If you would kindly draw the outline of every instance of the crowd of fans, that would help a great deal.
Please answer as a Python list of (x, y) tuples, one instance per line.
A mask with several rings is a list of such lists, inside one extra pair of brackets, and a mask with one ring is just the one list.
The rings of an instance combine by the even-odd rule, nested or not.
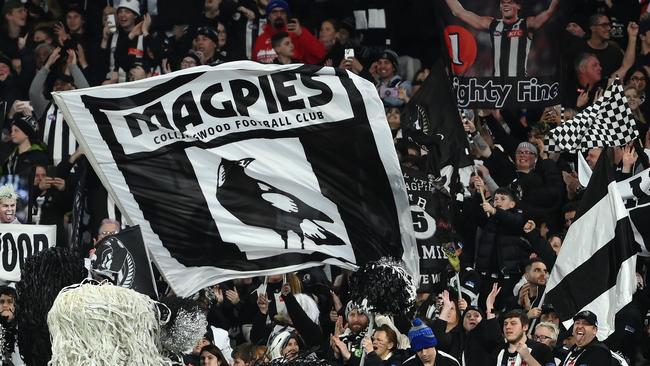
[[(637, 272), (638, 285), (634, 300), (617, 315), (615, 332), (604, 344), (595, 339), (599, 319), (588, 310), (575, 315), (573, 328), (565, 330), (553, 308), (540, 303), (542, 293), (584, 191), (578, 180), (576, 154), (548, 154), (544, 149), (544, 135), (553, 127), (589, 106), (615, 76), (621, 79), (639, 131), (639, 141), (615, 150), (618, 179), (625, 179), (648, 167), (650, 103), (645, 103), (650, 61), (650, 18), (635, 1), (584, 1), (567, 17), (562, 58), (562, 105), (539, 110), (467, 110), (463, 121), (478, 172), (470, 178), (468, 197), (456, 212), (456, 229), (464, 244), (461, 254), (461, 296), (455, 286), (417, 293), (417, 318), (376, 316), (374, 329), (367, 329), (371, 315), (347, 300), (348, 272), (326, 273), (322, 267), (284, 275), (234, 280), (202, 291), (195, 297), (207, 314), (210, 330), (197, 336), (197, 346), (178, 361), (186, 365), (259, 365), (278, 359), (288, 361), (312, 356), (342, 365), (378, 365), (612, 365), (624, 358), (630, 366), (650, 361), (648, 259), (639, 257)], [(376, 84), (401, 161), (411, 169), (426, 170), (424, 151), (401, 137), (400, 110), (420, 88), (430, 71), (416, 58), (398, 55), (380, 26), (361, 28), (355, 3), (340, 11), (326, 1), (288, 3), (282, 0), (143, 1), (5, 0), (0, 33), (0, 96), (3, 134), (0, 149), (0, 175), (28, 175), (33, 181), (31, 223), (57, 225), (57, 243), (67, 243), (73, 197), (85, 159), (73, 140), (52, 98), (50, 92), (137, 80), (195, 66), (249, 59), (264, 63), (305, 63), (344, 68)], [(119, 222), (106, 218), (105, 209), (90, 210), (88, 223), (95, 236), (82, 251), (91, 257), (93, 243), (120, 230)], [(15, 223), (16, 195), (0, 189), (0, 222)], [(0, 292), (0, 314), (10, 323), (15, 316), (15, 293), (8, 287)], [(97, 202), (106, 203), (106, 193), (97, 181), (86, 183)], [(592, 169), (602, 150), (594, 148), (584, 155)], [(7, 365), (13, 350), (4, 350)]]

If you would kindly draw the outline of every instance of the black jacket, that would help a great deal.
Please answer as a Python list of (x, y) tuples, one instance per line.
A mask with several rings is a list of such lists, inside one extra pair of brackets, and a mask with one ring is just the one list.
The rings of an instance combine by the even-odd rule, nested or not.
[[(471, 332), (466, 332), (460, 325), (453, 329), (449, 333), (445, 333), (446, 322), (441, 320), (434, 321), (434, 332), (437, 336), (439, 342), (437, 348), (439, 350), (447, 353), (459, 360), (464, 358), (466, 366), (482, 366), (486, 364), (486, 360), (490, 359), (495, 351), (503, 343), (503, 339), (498, 321), (495, 317), (494, 319), (483, 319)], [(406, 360), (403, 365), (407, 365)]]
[(568, 354), (562, 362), (561, 365), (568, 365), (571, 360), (575, 360), (575, 365), (594, 366), (611, 366), (619, 363), (613, 363), (613, 357), (611, 356), (611, 352), (605, 344), (595, 339), (584, 348), (580, 349), (575, 345), (570, 349)]
[[(477, 237), (476, 258), (476, 270), (483, 273), (509, 275), (521, 274), (521, 269), (528, 259), (531, 251), (530, 244), (522, 238), (525, 221), (522, 211), (516, 208), (505, 210), (497, 208), (496, 213), (490, 216), (477, 214), (479, 221), (479, 225), (482, 229), (481, 234)], [(476, 210), (482, 211), (481, 205), (477, 205)]]

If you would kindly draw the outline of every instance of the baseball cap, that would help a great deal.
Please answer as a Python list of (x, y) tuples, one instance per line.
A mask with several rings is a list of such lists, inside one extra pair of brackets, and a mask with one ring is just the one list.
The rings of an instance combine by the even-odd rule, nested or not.
[(588, 310), (583, 310), (575, 315), (573, 318), (574, 321), (581, 319), (594, 326), (597, 326), (597, 315), (592, 312)]
[(21, 1), (17, 0), (7, 0), (2, 7), (2, 14), (4, 15), (10, 12), (15, 9), (19, 8), (24, 7), (24, 5)]

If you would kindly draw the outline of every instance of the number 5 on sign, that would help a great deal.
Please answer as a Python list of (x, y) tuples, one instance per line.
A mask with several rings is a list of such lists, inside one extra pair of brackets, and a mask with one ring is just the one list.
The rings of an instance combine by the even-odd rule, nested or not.
[(473, 64), (476, 58), (477, 52), (477, 44), (475, 39), (471, 32), (462, 26), (456, 25), (451, 25), (446, 27), (444, 31), (445, 41), (452, 63), (452, 70), (454, 74), (461, 74), (468, 70)]

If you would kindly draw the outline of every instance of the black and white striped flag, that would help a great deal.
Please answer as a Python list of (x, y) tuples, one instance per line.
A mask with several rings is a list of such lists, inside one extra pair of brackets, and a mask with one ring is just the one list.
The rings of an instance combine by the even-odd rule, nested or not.
[(383, 256), (402, 258), (413, 277), (419, 277), (419, 262), (406, 190), (381, 101), (374, 86), (365, 80), (342, 70), (304, 65), (263, 65), (251, 62), (235, 62), (212, 67), (197, 67), (134, 82), (53, 94), (98, 176), (118, 205), (127, 223), (140, 225), (146, 246), (164, 277), (178, 296), (188, 296), (207, 286), (235, 278), (291, 272), (325, 263), (352, 269)]
[(573, 118), (550, 131), (545, 142), (545, 148), (550, 152), (561, 152), (566, 151), (570, 152), (583, 151), (596, 147), (610, 147), (623, 146), (636, 138), (638, 133), (635, 127), (636, 123), (624, 93), (620, 80), (616, 79), (605, 91), (603, 96)]
[(570, 227), (552, 271), (546, 289), (544, 303), (553, 305), (562, 321), (567, 328), (572, 324), (572, 317), (581, 310), (590, 310), (598, 316), (598, 337), (601, 341), (614, 331), (614, 319), (617, 312), (632, 300), (632, 296), (636, 290), (636, 279), (635, 270), (637, 253), (639, 248), (635, 241), (629, 217), (613, 176), (612, 154), (608, 151), (602, 153), (578, 210), (578, 217)]

